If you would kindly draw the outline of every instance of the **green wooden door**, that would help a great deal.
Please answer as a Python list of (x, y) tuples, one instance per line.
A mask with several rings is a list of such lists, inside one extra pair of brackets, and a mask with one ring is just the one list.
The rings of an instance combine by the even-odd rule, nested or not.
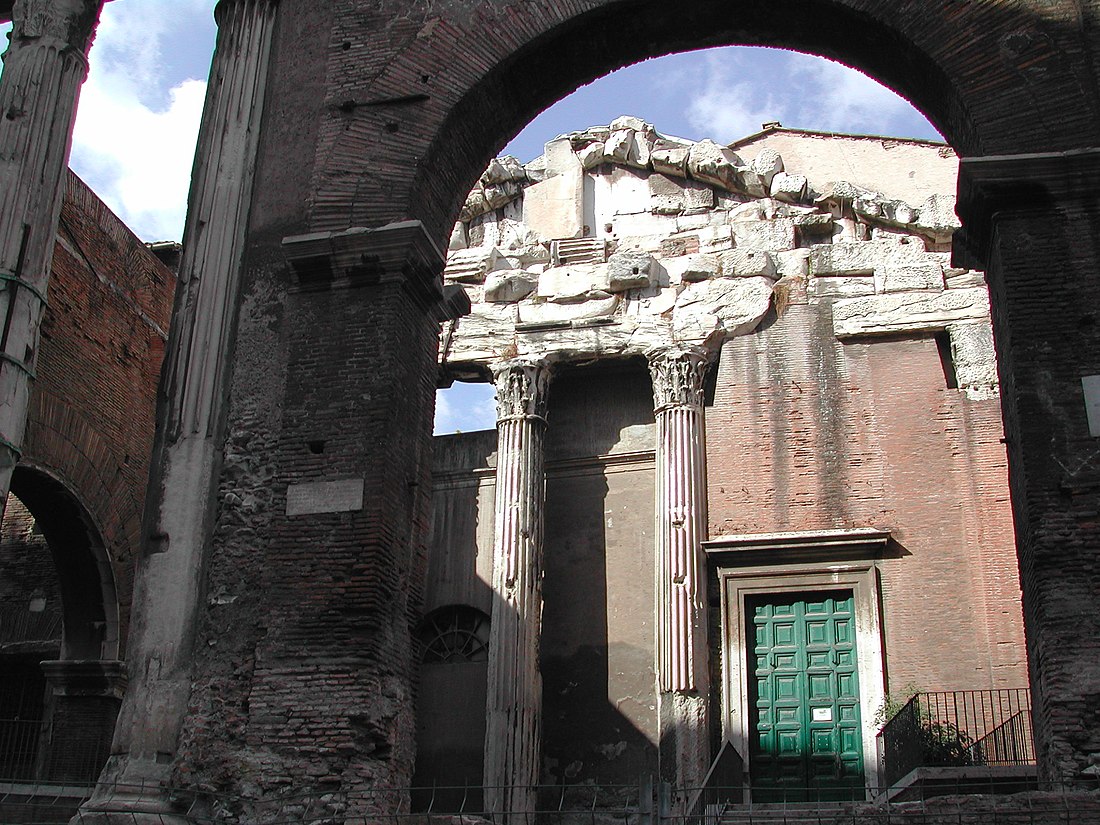
[(747, 600), (749, 668), (750, 736), (749, 759), (753, 801), (807, 801), (864, 798), (864, 780), (853, 595), (851, 590), (767, 595)]

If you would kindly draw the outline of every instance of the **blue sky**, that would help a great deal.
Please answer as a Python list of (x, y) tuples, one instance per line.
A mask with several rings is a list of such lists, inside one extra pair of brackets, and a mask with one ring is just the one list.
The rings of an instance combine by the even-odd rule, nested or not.
[[(70, 165), (143, 240), (180, 240), (195, 141), (215, 35), (212, 0), (115, 0), (106, 4), (91, 55), (89, 76), (82, 92)], [(904, 100), (858, 72), (824, 59), (780, 50), (740, 47), (686, 53), (638, 63), (583, 87), (537, 116), (504, 150), (527, 162), (540, 154), (543, 142), (565, 132), (607, 123), (623, 113), (644, 118), (665, 134), (728, 142), (757, 130), (763, 122), (777, 120), (789, 127), (940, 139), (933, 127)], [(440, 394), (436, 432), (468, 431), (493, 426), (492, 393), (485, 385), (459, 386)], [(0, 26), (5, 43), (9, 26)]]

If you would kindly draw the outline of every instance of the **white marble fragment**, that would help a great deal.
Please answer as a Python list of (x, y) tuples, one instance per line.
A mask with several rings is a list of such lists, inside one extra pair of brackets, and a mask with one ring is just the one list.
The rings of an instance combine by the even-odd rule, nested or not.
[(739, 180), (738, 168), (743, 166), (741, 159), (733, 151), (710, 140), (704, 140), (693, 144), (690, 148), (688, 160), (688, 171), (692, 178), (733, 191), (737, 189)]
[(502, 257), (497, 247), (475, 247), (470, 249), (454, 250), (448, 255), (447, 262), (444, 272), (444, 280), (467, 284), (479, 284), (485, 281), (487, 273), (500, 267)]
[(682, 146), (656, 145), (651, 152), (651, 164), (654, 171), (679, 177), (686, 177), (689, 152), (689, 148)]
[(767, 278), (719, 278), (690, 284), (679, 294), (673, 313), (673, 330), (678, 341), (705, 340), (717, 330), (729, 335), (743, 334), (755, 328), (769, 309), (772, 295), (772, 281)]
[(458, 221), (454, 226), (448, 244), (448, 252), (452, 252), (457, 250), (466, 249), (468, 245), (467, 236), (467, 229), (465, 223)]
[(518, 304), (519, 322), (523, 324), (540, 324), (578, 321), (612, 316), (619, 305), (620, 297), (615, 294), (603, 298), (575, 303), (561, 303), (524, 301)]
[(579, 160), (570, 152), (574, 162), (571, 167), (562, 169), (560, 173), (543, 181), (527, 187), (523, 193), (522, 222), (542, 239), (576, 238), (583, 234), (584, 221), (583, 208), (584, 173)]
[(536, 288), (539, 280), (538, 275), (521, 269), (500, 270), (489, 273), (484, 283), (484, 300), (493, 303), (511, 303), (518, 302), (532, 293)]
[(587, 170), (597, 167), (608, 159), (605, 150), (605, 145), (602, 141), (587, 145), (576, 154), (583, 168)]
[(654, 258), (642, 252), (632, 251), (616, 252), (609, 256), (607, 264), (607, 274), (610, 292), (615, 293), (628, 290), (648, 287), (654, 285), (656, 272), (658, 265)]
[(805, 198), (808, 182), (804, 175), (787, 173), (783, 171), (779, 171), (771, 178), (769, 192), (772, 198), (791, 203), (797, 203)]
[(638, 132), (644, 132), (653, 128), (643, 120), (635, 116), (623, 115), (614, 119), (609, 125), (609, 129), (613, 132), (617, 130), (630, 130)]
[(970, 399), (979, 400), (995, 397), (997, 393), (998, 377), (994, 344), (991, 325), (987, 323), (956, 323), (947, 326), (953, 363), (958, 386)]
[(525, 182), (527, 177), (525, 169), (518, 159), (511, 155), (493, 159), (481, 177), (482, 181), (487, 185), (498, 184), (508, 182)]
[(548, 268), (538, 278), (537, 296), (545, 301), (557, 303), (568, 303), (585, 301), (594, 293), (610, 293), (608, 265), (602, 264), (577, 264)]
[[(699, 253), (685, 257), (685, 261), (679, 273), (682, 282), (695, 282), (717, 277), (722, 273), (722, 265), (720, 255), (713, 253)], [(666, 261), (666, 269), (669, 266)]]

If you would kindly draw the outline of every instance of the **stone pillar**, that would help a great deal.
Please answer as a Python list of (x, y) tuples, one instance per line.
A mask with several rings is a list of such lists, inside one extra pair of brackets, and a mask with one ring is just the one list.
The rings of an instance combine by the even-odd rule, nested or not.
[(986, 270), (990, 288), (1020, 574), (1040, 777), (1057, 782), (1083, 780), (1093, 788), (1100, 759), (1100, 667), (1100, 616), (1095, 605), (1100, 583), (1100, 411), (1094, 387), (1100, 380), (1100, 206), (1100, 148), (1046, 154), (964, 158), (960, 167), (958, 210), (964, 228), (956, 233), (954, 251), (957, 264)]
[(660, 757), (662, 778), (681, 788), (700, 788), (709, 764), (708, 720), (709, 678), (707, 636), (705, 564), (701, 543), (707, 532), (703, 384), (708, 362), (708, 351), (696, 346), (661, 347), (647, 353), (653, 386), (657, 436), (656, 451), (656, 668), (659, 686)]
[(44, 755), (41, 776), (51, 782), (81, 784), (92, 782), (109, 756), (112, 736), (126, 684), (125, 663), (118, 661), (91, 661), (61, 660), (40, 663), (50, 688), (47, 706), (48, 748)]
[(64, 191), (64, 183), (79, 90), (88, 72), (87, 54), (103, 0), (15, 0), (11, 44), (4, 57), (4, 70), (0, 80), (0, 320), (0, 514), (9, 491), (11, 476), (20, 455), (44, 309), (55, 237)]
[(498, 415), (498, 444), (496, 477), (493, 600), (489, 646), (487, 717), (484, 777), (486, 808), (503, 822), (527, 822), (536, 805), (535, 789), (540, 775), (542, 682), (539, 667), (539, 642), (542, 610), (543, 530), (545, 487), (543, 443), (550, 369), (544, 360), (518, 358), (494, 366)]
[(276, 4), (273, 0), (222, 0), (214, 11), (220, 30), (209, 82), (192, 182), (172, 327), (161, 380), (158, 422), (143, 529), (143, 553), (137, 564), (128, 660), (130, 687), (122, 707), (110, 761), (95, 796), (83, 807), (80, 822), (171, 822), (176, 809), (158, 788), (168, 781), (191, 688), (191, 668), (207, 547), (215, 510), (214, 495), (221, 454), (233, 335), (238, 313), (240, 275)]

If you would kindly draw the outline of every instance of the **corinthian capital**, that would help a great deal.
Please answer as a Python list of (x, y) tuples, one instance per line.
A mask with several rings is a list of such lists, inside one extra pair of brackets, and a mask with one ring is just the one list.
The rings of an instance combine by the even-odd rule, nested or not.
[(543, 358), (516, 358), (493, 365), (492, 369), (496, 391), (498, 421), (533, 418), (545, 421), (548, 390), (551, 372), (550, 364)]
[(701, 408), (703, 404), (703, 382), (709, 358), (708, 352), (704, 347), (685, 345), (655, 348), (647, 353), (653, 388), (655, 413), (674, 408)]
[(51, 40), (82, 53), (87, 49), (103, 0), (15, 0), (12, 17), (14, 26), (12, 37), (27, 40)]

